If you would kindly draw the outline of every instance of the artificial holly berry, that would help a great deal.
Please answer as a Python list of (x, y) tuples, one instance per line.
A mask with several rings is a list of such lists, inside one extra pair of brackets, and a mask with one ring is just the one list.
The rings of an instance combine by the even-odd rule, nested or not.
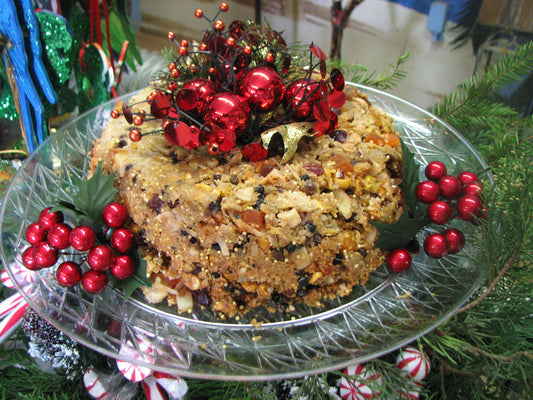
[(47, 230), (57, 223), (63, 222), (64, 217), (62, 211), (57, 211), (53, 212), (51, 207), (47, 207), (40, 212), (38, 220), (42, 227)]
[(33, 257), (36, 264), (42, 268), (47, 268), (53, 266), (57, 261), (59, 257), (58, 250), (53, 247), (47, 242), (43, 241), (33, 246)]
[(447, 169), (444, 163), (440, 161), (432, 161), (426, 166), (425, 171), (425, 175), (427, 179), (432, 180), (437, 182), (443, 177), (447, 174)]
[(460, 181), (463, 186), (469, 183), (475, 182), (479, 181), (478, 176), (474, 173), (470, 171), (463, 171), (457, 175), (458, 180)]
[(104, 222), (108, 227), (113, 228), (117, 228), (123, 225), (128, 217), (128, 213), (126, 208), (124, 204), (116, 202), (112, 202), (104, 206), (102, 210), (102, 218)]
[(57, 223), (50, 228), (47, 234), (47, 241), (54, 247), (61, 250), (70, 247), (69, 235), (71, 230), (69, 226), (63, 223)]
[(481, 216), (483, 208), (483, 204), (478, 196), (468, 195), (463, 195), (457, 202), (457, 212), (460, 218), (466, 221), (472, 221), (477, 217)]
[(427, 211), (427, 215), (431, 222), (436, 224), (443, 225), (447, 223), (450, 219), (452, 215), (452, 208), (450, 204), (442, 200), (438, 200), (431, 203), (428, 207)]
[(390, 269), (394, 272), (404, 272), (410, 267), (412, 260), (410, 253), (406, 249), (400, 248), (392, 251), (388, 254), (387, 259), (387, 264)]
[(35, 271), (40, 270), (42, 267), (37, 264), (33, 256), (34, 247), (30, 246), (23, 251), (22, 256), (22, 262), (25, 267), (30, 270)]
[(478, 196), (482, 193), (483, 189), (483, 186), (481, 182), (475, 181), (473, 182), (466, 183), (463, 187), (462, 192), (463, 195), (469, 195)]
[(465, 237), (463, 233), (459, 230), (455, 228), (449, 228), (440, 233), (446, 238), (446, 240), (448, 243), (448, 254), (456, 254), (464, 248), (465, 242)]
[(107, 275), (103, 272), (94, 270), (92, 269), (87, 270), (82, 276), (81, 281), (82, 286), (88, 293), (95, 294), (101, 293), (105, 289), (107, 285), (108, 281)]
[(35, 245), (41, 242), (45, 239), (47, 230), (38, 222), (34, 222), (27, 226), (25, 233), (25, 236), (27, 240), (31, 245)]
[(448, 199), (453, 199), (459, 196), (461, 192), (462, 186), (459, 180), (455, 177), (451, 175), (446, 175), (438, 181), (439, 188), (442, 195)]
[(95, 270), (100, 271), (104, 271), (108, 269), (113, 263), (114, 259), (114, 252), (109, 246), (101, 244), (91, 248), (87, 256), (87, 262), (90, 267)]
[(433, 233), (428, 235), (424, 241), (423, 246), (424, 250), (429, 257), (435, 258), (439, 258), (443, 257), (447, 254), (449, 245), (446, 239), (442, 234), (438, 233)]
[(112, 248), (121, 253), (126, 253), (130, 251), (134, 247), (135, 241), (134, 235), (129, 229), (125, 228), (117, 228), (111, 235), (110, 242)]
[(56, 278), (58, 282), (61, 286), (69, 287), (73, 287), (77, 285), (81, 280), (82, 275), (82, 271), (80, 265), (73, 261), (65, 261), (59, 265), (56, 271)]
[(78, 226), (72, 229), (69, 234), (69, 239), (70, 245), (79, 251), (86, 251), (93, 247), (96, 240), (96, 236), (94, 231), (91, 227), (84, 225)]
[(419, 201), (428, 204), (433, 202), (437, 200), (440, 194), (439, 185), (434, 181), (430, 180), (426, 180), (418, 184), (416, 191), (416, 195)]
[(131, 256), (122, 254), (116, 257), (110, 269), (111, 274), (116, 278), (120, 280), (128, 279), (134, 274), (136, 266), (134, 259)]

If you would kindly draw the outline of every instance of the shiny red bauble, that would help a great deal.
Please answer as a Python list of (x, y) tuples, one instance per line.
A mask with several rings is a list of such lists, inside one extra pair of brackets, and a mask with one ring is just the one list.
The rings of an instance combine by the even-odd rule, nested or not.
[(416, 196), (420, 202), (428, 204), (433, 202), (437, 200), (440, 194), (439, 185), (434, 181), (430, 180), (426, 180), (418, 184), (416, 191)]
[(433, 233), (428, 235), (424, 241), (423, 246), (424, 250), (429, 257), (436, 258), (440, 258), (445, 256), (448, 252), (448, 248), (449, 246), (445, 236), (439, 233)]
[(111, 274), (116, 278), (120, 280), (124, 280), (130, 278), (134, 274), (136, 266), (134, 259), (130, 256), (126, 255), (118, 255), (115, 259), (113, 264), (110, 269)]
[(27, 226), (25, 231), (25, 235), (26, 239), (31, 245), (35, 245), (39, 243), (45, 239), (47, 231), (39, 222), (34, 222)]
[(452, 208), (449, 203), (441, 200), (438, 200), (431, 203), (428, 207), (427, 211), (427, 215), (430, 221), (436, 224), (442, 225), (447, 223), (450, 219), (452, 215)]
[(106, 288), (108, 281), (107, 276), (105, 272), (98, 271), (90, 269), (82, 275), (81, 282), (82, 287), (89, 293), (93, 294), (97, 294), (102, 292)]
[(53, 266), (57, 261), (59, 257), (58, 250), (53, 247), (47, 242), (43, 241), (33, 246), (33, 252), (32, 256), (36, 265), (42, 268), (47, 268)]
[(205, 111), (204, 121), (207, 125), (219, 128), (225, 130), (225, 129), (233, 131), (237, 137), (243, 133), (248, 127), (250, 116), (250, 108), (244, 98), (238, 95), (231, 93), (217, 93), (208, 104)]
[(104, 206), (102, 210), (102, 218), (104, 222), (108, 227), (113, 228), (118, 228), (124, 224), (128, 216), (128, 212), (124, 204), (117, 202), (113, 202)]
[(478, 196), (482, 193), (483, 187), (482, 183), (477, 181), (473, 181), (475, 182), (470, 182), (465, 184), (462, 189), (462, 194), (467, 195)]
[(483, 210), (483, 206), (482, 202), (478, 196), (468, 195), (463, 195), (457, 202), (457, 212), (460, 218), (466, 221), (472, 221), (477, 217), (481, 216)]
[(70, 245), (75, 249), (79, 251), (86, 251), (93, 247), (96, 240), (96, 236), (94, 230), (88, 226), (82, 225), (74, 228), (70, 231), (69, 238)]
[(71, 261), (66, 261), (59, 265), (56, 271), (56, 278), (58, 282), (61, 286), (69, 287), (73, 287), (77, 285), (81, 281), (82, 273), (81, 267), (78, 263)]
[(312, 79), (304, 78), (300, 78), (289, 84), (286, 90), (284, 101), (288, 113), (291, 113), (297, 119), (304, 119), (312, 115), (314, 105), (320, 100), (320, 84)]
[(32, 246), (25, 249), (22, 254), (22, 262), (25, 267), (30, 270), (35, 271), (39, 270), (43, 267), (37, 265), (33, 256), (34, 247)]
[(448, 199), (453, 199), (457, 197), (461, 194), (462, 186), (459, 180), (455, 177), (451, 175), (446, 175), (438, 181), (439, 188), (442, 195)]
[(430, 180), (438, 181), (447, 174), (447, 169), (444, 163), (440, 161), (433, 161), (429, 163), (428, 164), (425, 169), (425, 176)]
[(117, 228), (111, 235), (110, 242), (112, 248), (121, 253), (126, 253), (134, 247), (135, 243), (135, 239), (133, 233), (129, 229), (125, 228)]
[(199, 115), (203, 116), (208, 103), (212, 100), (213, 96), (218, 92), (218, 86), (213, 82), (204, 78), (196, 78), (187, 81), (184, 83), (176, 95), (176, 100), (179, 107), (184, 110), (189, 111), (193, 111)]
[(42, 210), (39, 215), (38, 221), (43, 228), (47, 230), (52, 226), (58, 223), (63, 222), (64, 217), (62, 211), (51, 211), (53, 207), (49, 207)]
[(161, 92), (157, 92), (151, 97), (150, 104), (150, 112), (154, 117), (159, 119), (166, 118), (171, 108), (171, 104), (169, 96), (165, 93)]
[(267, 112), (272, 110), (280, 104), (285, 94), (286, 89), (282, 78), (277, 71), (272, 68), (264, 66), (254, 68), (247, 72), (240, 80), (238, 84), (238, 88), (240, 93), (245, 99), (252, 110), (258, 112)]
[(440, 233), (447, 239), (448, 245), (448, 254), (456, 254), (464, 248), (465, 244), (465, 237), (463, 233), (459, 230), (455, 228), (449, 228)]
[(187, 149), (192, 149), (197, 148), (200, 144), (199, 133), (199, 129), (195, 126), (190, 126), (182, 121), (172, 121), (165, 125), (164, 130), (164, 136), (167, 141), (171, 144), (177, 146), (181, 146)]
[(69, 226), (63, 223), (57, 223), (50, 228), (47, 234), (47, 241), (54, 247), (61, 250), (69, 247), (70, 245), (69, 236), (71, 229)]
[(100, 271), (104, 271), (108, 269), (113, 263), (115, 256), (113, 250), (109, 246), (105, 245), (99, 245), (92, 247), (87, 256), (87, 262), (90, 267), (95, 270)]
[(387, 257), (387, 264), (390, 269), (394, 272), (404, 272), (410, 267), (412, 260), (410, 253), (406, 249), (400, 248), (401, 249), (396, 249), (390, 252)]
[(476, 182), (479, 180), (477, 175), (474, 173), (470, 171), (463, 171), (457, 175), (457, 177), (463, 186), (469, 183)]

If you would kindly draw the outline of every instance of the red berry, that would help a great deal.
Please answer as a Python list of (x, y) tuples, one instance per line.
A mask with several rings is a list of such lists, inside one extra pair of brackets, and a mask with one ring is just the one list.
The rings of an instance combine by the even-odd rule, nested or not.
[(134, 259), (130, 256), (126, 255), (120, 255), (116, 257), (112, 267), (110, 269), (111, 274), (117, 279), (122, 280), (130, 278), (133, 274), (135, 272), (136, 266)]
[(126, 207), (122, 203), (114, 202), (108, 204), (103, 208), (102, 213), (102, 217), (104, 222), (108, 227), (113, 228), (117, 228), (123, 225), (127, 218), (128, 214)]
[(387, 258), (387, 264), (390, 269), (394, 272), (402, 272), (407, 270), (410, 266), (412, 261), (410, 253), (405, 249), (401, 248), (391, 251)]
[(90, 269), (83, 274), (81, 279), (81, 283), (83, 287), (88, 293), (95, 294), (100, 293), (106, 288), (108, 281), (107, 275), (103, 272)]
[(35, 260), (33, 256), (34, 246), (29, 246), (31, 247), (26, 248), (22, 254), (22, 262), (25, 267), (30, 270), (35, 271), (40, 270), (42, 267), (36, 264)]
[(439, 161), (432, 161), (426, 166), (425, 171), (425, 175), (427, 179), (437, 181), (443, 177), (447, 174), (447, 169), (444, 163)]
[(459, 230), (454, 228), (450, 228), (443, 231), (442, 234), (446, 239), (448, 243), (448, 254), (456, 254), (464, 248), (465, 243), (465, 239), (464, 234)]
[(465, 185), (469, 183), (475, 182), (479, 180), (477, 175), (475, 173), (468, 171), (463, 171), (457, 175), (458, 180), (460, 181), (462, 185)]
[(25, 233), (25, 236), (27, 240), (31, 245), (35, 245), (41, 242), (45, 239), (46, 235), (46, 230), (41, 224), (37, 222), (34, 222), (27, 226)]
[(70, 231), (69, 238), (70, 245), (79, 251), (86, 251), (93, 247), (96, 240), (96, 236), (94, 230), (88, 226), (82, 225), (74, 228)]
[(457, 211), (460, 218), (466, 221), (472, 221), (476, 217), (481, 216), (483, 208), (483, 204), (478, 196), (466, 195), (460, 197), (457, 203)]
[(87, 262), (92, 269), (99, 271), (104, 271), (108, 269), (113, 263), (114, 257), (114, 252), (109, 246), (105, 245), (97, 245), (90, 250), (87, 257)]
[(437, 183), (431, 180), (427, 180), (422, 182), (417, 186), (416, 193), (418, 200), (422, 202), (427, 204), (432, 202), (438, 199), (440, 192), (439, 187)]
[(37, 265), (42, 268), (47, 268), (53, 266), (57, 261), (59, 257), (58, 250), (53, 247), (47, 242), (44, 241), (34, 246), (33, 255), (34, 260)]
[(461, 192), (462, 186), (459, 180), (455, 177), (450, 175), (446, 175), (439, 180), (439, 187), (441, 194), (445, 197), (449, 199), (453, 199), (459, 196)]
[(38, 222), (47, 230), (51, 227), (57, 223), (59, 223), (63, 222), (63, 213), (59, 211), (53, 212), (51, 211), (53, 207), (49, 207), (44, 209), (40, 212)]
[(442, 225), (447, 223), (450, 219), (452, 215), (452, 207), (447, 202), (440, 200), (432, 202), (429, 206), (427, 210), (427, 214), (430, 221), (436, 224)]
[(464, 195), (468, 195), (479, 196), (483, 190), (483, 186), (481, 182), (475, 181), (476, 182), (472, 182), (466, 183), (463, 187), (462, 192)]
[(425, 252), (429, 257), (436, 258), (440, 258), (446, 255), (449, 247), (448, 243), (444, 235), (437, 233), (433, 233), (428, 236), (424, 241), (423, 247)]
[(61, 286), (69, 287), (73, 287), (77, 285), (81, 281), (82, 273), (81, 267), (78, 263), (71, 261), (66, 261), (59, 265), (56, 271), (56, 278), (58, 282)]
[(57, 223), (50, 228), (47, 235), (47, 241), (54, 247), (58, 249), (65, 249), (70, 246), (69, 235), (71, 230), (69, 226), (63, 223)]
[(121, 253), (126, 253), (132, 249), (135, 243), (135, 239), (133, 233), (129, 229), (125, 228), (117, 228), (112, 234), (110, 240), (112, 248)]

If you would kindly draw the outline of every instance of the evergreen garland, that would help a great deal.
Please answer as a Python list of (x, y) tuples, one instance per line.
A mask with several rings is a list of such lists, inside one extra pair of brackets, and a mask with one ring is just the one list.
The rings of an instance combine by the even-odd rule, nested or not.
[[(533, 119), (522, 115), (497, 100), (496, 90), (520, 79), (533, 71), (533, 42), (519, 48), (482, 75), (473, 77), (430, 110), (462, 133), (487, 161), (496, 184), (485, 183), (486, 218), (481, 224), (482, 254), (476, 261), (488, 267), (487, 280), (468, 303), (436, 330), (419, 340), (433, 361), (433, 369), (424, 382), (423, 392), (426, 399), (531, 399), (533, 386), (533, 325), (531, 301), (533, 297), (532, 273), (533, 263), (532, 217), (533, 201)], [(65, 373), (60, 371), (43, 371), (27, 352), (28, 337), (19, 331), (11, 336), (11, 345), (0, 345), (0, 399), (58, 400), (63, 399), (90, 399), (79, 374), (67, 381)], [(333, 390), (342, 375), (341, 371), (307, 377), (276, 382), (235, 382), (188, 379), (188, 400), (205, 399), (339, 399)], [(409, 383), (395, 368), (393, 354), (366, 363), (367, 367), (380, 373), (383, 378), (383, 394), (394, 394), (398, 388), (409, 389)], [(113, 369), (114, 361), (78, 346), (87, 366), (99, 363)], [(145, 398), (140, 389), (136, 398)], [(398, 78), (397, 67), (391, 76)]]

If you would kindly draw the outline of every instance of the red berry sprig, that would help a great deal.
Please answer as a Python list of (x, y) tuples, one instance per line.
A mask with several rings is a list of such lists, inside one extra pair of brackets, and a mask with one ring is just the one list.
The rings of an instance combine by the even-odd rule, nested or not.
[(81, 283), (82, 288), (89, 293), (96, 294), (102, 292), (107, 286), (109, 279), (109, 275), (120, 280), (128, 279), (135, 273), (136, 265), (135, 258), (128, 254), (135, 246), (135, 239), (133, 233), (128, 228), (124, 227), (128, 217), (127, 209), (122, 203), (113, 202), (106, 205), (102, 211), (102, 217), (105, 227), (104, 235), (110, 231), (108, 243), (98, 243), (99, 239), (94, 229), (86, 225), (80, 225), (73, 228), (63, 222), (63, 214), (59, 211), (54, 211), (49, 207), (42, 210), (37, 221), (31, 223), (26, 229), (25, 236), (30, 246), (25, 249), (22, 255), (22, 261), (25, 267), (35, 271), (45, 268), (50, 268), (58, 262), (61, 254), (73, 254), (66, 251), (71, 248), (75, 250), (80, 257), (81, 263), (73, 260), (61, 262), (55, 271), (56, 279), (61, 286), (68, 287), (74, 287)]

